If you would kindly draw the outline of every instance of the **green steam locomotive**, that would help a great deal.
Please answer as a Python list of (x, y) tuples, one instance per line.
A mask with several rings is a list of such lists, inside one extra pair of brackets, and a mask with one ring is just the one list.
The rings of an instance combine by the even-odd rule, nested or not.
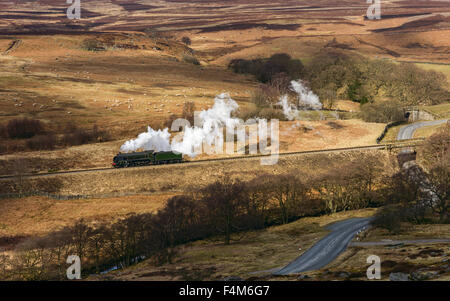
[(171, 152), (173, 151), (165, 152), (156, 152), (152, 150), (150, 151), (139, 152), (129, 153), (120, 153), (113, 158), (113, 162), (112, 164), (114, 168), (121, 168), (152, 165), (182, 163), (183, 161), (183, 157), (181, 153)]

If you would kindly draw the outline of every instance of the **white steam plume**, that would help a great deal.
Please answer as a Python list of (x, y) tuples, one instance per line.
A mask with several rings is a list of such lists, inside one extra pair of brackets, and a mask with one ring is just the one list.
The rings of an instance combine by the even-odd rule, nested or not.
[(241, 121), (230, 116), (239, 106), (229, 95), (224, 93), (215, 98), (215, 102), (212, 108), (200, 112), (199, 116), (202, 121), (202, 126), (185, 127), (181, 142), (173, 140), (170, 144), (170, 134), (167, 128), (163, 130), (156, 131), (149, 127), (147, 132), (142, 133), (135, 139), (126, 142), (120, 149), (122, 152), (132, 152), (141, 149), (145, 150), (166, 151), (172, 150), (194, 157), (204, 142), (210, 146), (218, 142), (223, 143), (223, 127), (228, 127), (233, 128)]
[[(318, 96), (308, 88), (305, 85), (301, 80), (296, 81), (291, 81), (291, 87), (290, 85), (291, 90), (297, 93), (298, 100), (298, 104), (305, 107), (316, 110), (322, 109), (322, 104), (320, 101)], [(287, 94), (280, 97), (280, 101), (277, 104), (282, 106), (283, 112), (285, 116), (288, 120), (294, 120), (297, 116), (300, 111), (289, 102)]]
[(130, 140), (126, 142), (121, 146), (120, 151), (125, 152), (131, 152), (136, 151), (139, 149), (147, 150), (164, 151), (171, 151), (170, 140), (170, 134), (167, 128), (163, 130), (156, 131), (149, 126), (148, 125), (148, 130), (138, 135), (137, 139)]
[(231, 115), (239, 106), (228, 94), (224, 93), (216, 97), (213, 107), (207, 110), (203, 110), (199, 115), (199, 116), (203, 123), (201, 126), (187, 127), (185, 128), (182, 142), (172, 141), (172, 149), (192, 157), (196, 155), (196, 150), (198, 150), (204, 142), (210, 146), (218, 142), (223, 144), (223, 129), (225, 126), (233, 128), (239, 123), (239, 119), (232, 118)]
[(283, 106), (282, 107), (283, 111), (283, 113), (288, 120), (292, 120), (295, 119), (298, 113), (298, 110), (292, 106), (293, 105), (289, 103), (287, 94), (280, 97), (280, 102), (276, 104)]
[(322, 109), (322, 104), (320, 101), (318, 96), (312, 91), (307, 87), (306, 88), (305, 84), (300, 80), (296, 81), (291, 81), (291, 89), (298, 94), (298, 97), (299, 103), (303, 104), (307, 106), (312, 109), (318, 110)]
[[(173, 151), (179, 152), (193, 157), (197, 155), (203, 145), (206, 144), (210, 146), (223, 147), (224, 135), (223, 130), (224, 126), (233, 129), (241, 122), (239, 119), (231, 117), (232, 113), (237, 110), (239, 106), (234, 100), (230, 98), (229, 94), (223, 93), (216, 97), (213, 107), (207, 110), (200, 112), (199, 117), (202, 125), (186, 126), (181, 141), (173, 139), (171, 143), (171, 135), (167, 129), (157, 131), (148, 126), (148, 131), (138, 135), (136, 139), (129, 140), (121, 146), (120, 151), (125, 152), (133, 152), (138, 150)], [(291, 82), (291, 89), (298, 94), (298, 102), (313, 109), (321, 109), (322, 105), (318, 96), (305, 86), (301, 80)], [(290, 120), (296, 119), (299, 111), (289, 102), (287, 95), (283, 95), (278, 104), (282, 106), (284, 115)]]

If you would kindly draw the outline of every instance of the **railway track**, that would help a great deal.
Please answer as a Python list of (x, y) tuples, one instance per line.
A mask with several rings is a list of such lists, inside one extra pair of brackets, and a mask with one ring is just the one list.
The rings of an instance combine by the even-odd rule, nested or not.
[[(370, 150), (388, 150), (418, 146), (423, 139), (413, 139), (409, 140), (405, 140), (398, 142), (365, 146), (355, 147), (340, 148), (321, 150), (301, 151), (297, 152), (279, 153), (279, 157), (285, 157), (301, 155), (342, 152)], [(242, 160), (259, 159), (271, 156), (269, 155), (249, 155), (245, 156), (239, 156), (223, 158), (218, 158), (201, 160), (191, 161), (185, 161), (179, 164), (155, 165), (137, 167), (127, 168), (126, 170), (132, 170), (140, 168), (154, 168), (163, 166), (170, 167), (183, 166), (187, 164), (202, 164), (214, 162), (221, 162)], [(19, 175), (24, 178), (48, 177), (50, 176), (70, 174), (85, 173), (99, 172), (117, 170), (123, 170), (125, 169), (117, 169), (110, 167), (106, 168), (99, 168), (78, 170), (74, 170), (40, 173)], [(11, 179), (16, 178), (18, 175), (0, 175), (0, 180)]]

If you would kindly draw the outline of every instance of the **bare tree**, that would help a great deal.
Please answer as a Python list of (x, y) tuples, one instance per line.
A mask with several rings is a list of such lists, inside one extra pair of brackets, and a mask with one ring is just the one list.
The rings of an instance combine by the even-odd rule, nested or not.
[(273, 197), (277, 202), (280, 215), (281, 222), (284, 224), (288, 223), (291, 217), (295, 217), (301, 215), (302, 201), (306, 199), (307, 195), (307, 191), (306, 188), (297, 176), (293, 174), (286, 174), (282, 175), (274, 176), (271, 188), (274, 192)]
[(424, 166), (427, 171), (427, 181), (424, 181), (425, 189), (433, 197), (427, 197), (430, 201), (430, 206), (435, 213), (439, 215), (441, 222), (444, 222), (448, 217), (450, 206), (450, 126), (448, 123), (443, 129), (426, 140), (419, 152), (420, 161)]
[(245, 189), (243, 183), (238, 180), (230, 180), (229, 177), (226, 177), (207, 186), (203, 191), (203, 202), (207, 208), (213, 225), (218, 232), (224, 234), (224, 243), (228, 245), (231, 240), (231, 234), (242, 229), (239, 227), (238, 216), (242, 214), (242, 205), (241, 201), (244, 196)]
[(191, 125), (195, 124), (194, 123), (194, 116), (196, 108), (195, 107), (195, 103), (191, 101), (189, 101), (184, 103), (183, 108), (182, 117), (190, 122)]
[(84, 220), (85, 219), (79, 219), (71, 228), (70, 226), (70, 231), (72, 238), (72, 242), (74, 246), (74, 250), (77, 254), (73, 254), (80, 257), (80, 258), (82, 262), (86, 254), (85, 253), (87, 250), (89, 239), (92, 233), (92, 229), (89, 225), (88, 226)]

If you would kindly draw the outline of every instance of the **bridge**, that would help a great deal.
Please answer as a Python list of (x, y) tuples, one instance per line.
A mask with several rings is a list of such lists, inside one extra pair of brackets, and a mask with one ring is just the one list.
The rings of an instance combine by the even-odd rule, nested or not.
[(408, 106), (410, 107), (405, 107), (404, 110), (405, 118), (409, 121), (407, 122), (426, 121), (431, 121), (436, 119), (440, 116), (437, 116), (417, 106)]

